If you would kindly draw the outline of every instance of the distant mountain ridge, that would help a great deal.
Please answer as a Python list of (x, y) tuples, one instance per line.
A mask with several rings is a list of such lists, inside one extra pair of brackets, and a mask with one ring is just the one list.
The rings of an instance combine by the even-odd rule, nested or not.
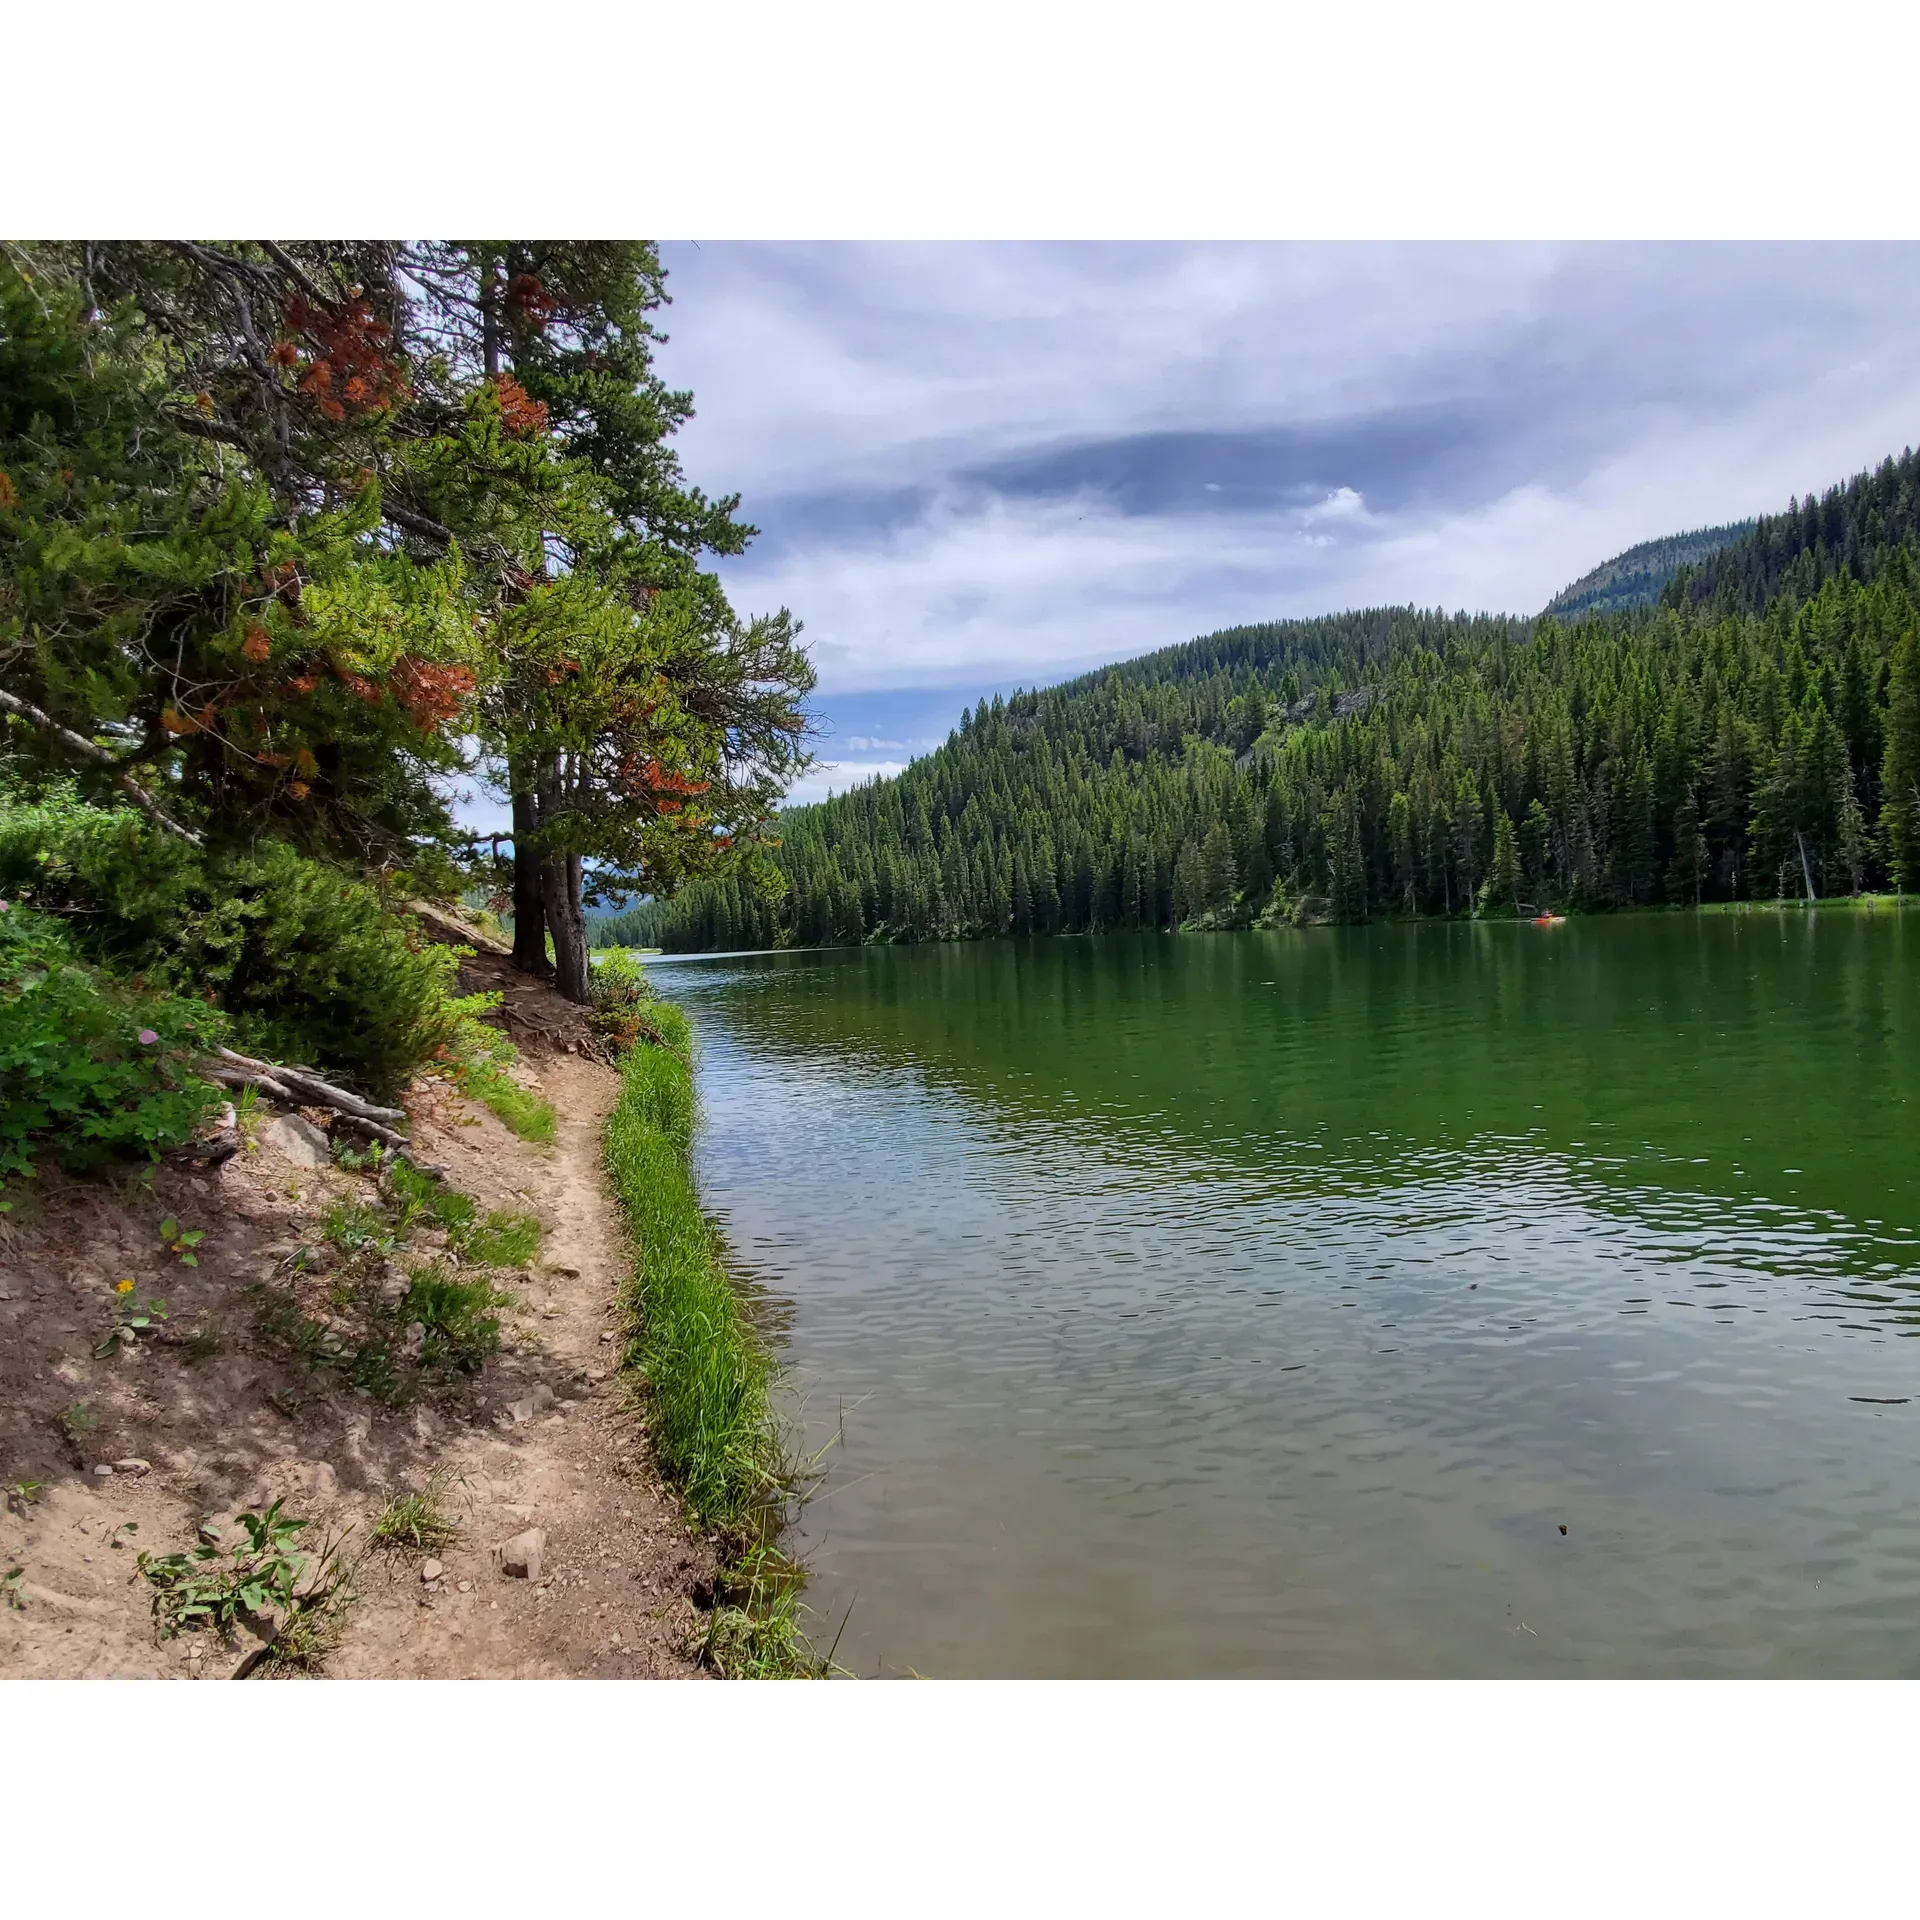
[(1230, 629), (970, 709), (945, 744), (895, 775), (784, 813), (767, 888), (729, 879), (639, 907), (622, 930), (647, 945), (710, 950), (1613, 908), (1843, 895), (1886, 886), (1920, 893), (1920, 461), (1910, 452), (1749, 525), (1705, 529), (1629, 549), (1555, 598), (1555, 619), (1452, 614), (1402, 605)]
[(1716, 552), (1751, 534), (1760, 522), (1750, 520), (1658, 538), (1637, 544), (1598, 566), (1568, 586), (1543, 608), (1543, 614), (1563, 619), (1657, 605), (1668, 583), (1685, 568), (1695, 567)]
[(1904, 566), (1920, 543), (1920, 456), (1909, 448), (1819, 495), (1795, 500), (1784, 513), (1760, 517), (1743, 535), (1682, 568), (1661, 594), (1665, 605), (1724, 614), (1755, 613), (1781, 595), (1799, 606), (1812, 599), (1831, 581), (1845, 578), (1867, 585)]

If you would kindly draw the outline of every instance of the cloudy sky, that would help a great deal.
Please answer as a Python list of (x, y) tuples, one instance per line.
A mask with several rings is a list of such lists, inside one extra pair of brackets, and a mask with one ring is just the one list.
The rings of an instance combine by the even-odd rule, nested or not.
[(675, 243), (665, 247), (673, 298), (661, 368), (699, 409), (680, 441), (689, 476), (712, 491), (738, 491), (761, 536), (724, 574), (743, 613), (788, 605), (803, 622), (820, 673), (821, 766), (797, 797), (812, 797), (930, 749), (981, 693), (1036, 683), (1230, 624), (1389, 602), (1530, 612), (1591, 566), (1637, 540), (1766, 511), (1920, 438), (1920, 248), (1910, 246), (922, 245)]

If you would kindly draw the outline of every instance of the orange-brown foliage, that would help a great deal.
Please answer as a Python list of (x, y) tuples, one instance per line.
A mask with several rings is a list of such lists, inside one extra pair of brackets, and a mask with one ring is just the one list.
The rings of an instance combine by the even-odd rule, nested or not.
[(548, 424), (548, 413), (545, 403), (532, 398), (512, 375), (503, 373), (496, 377), (495, 385), (501, 411), (503, 429), (510, 437), (529, 438), (546, 431)]

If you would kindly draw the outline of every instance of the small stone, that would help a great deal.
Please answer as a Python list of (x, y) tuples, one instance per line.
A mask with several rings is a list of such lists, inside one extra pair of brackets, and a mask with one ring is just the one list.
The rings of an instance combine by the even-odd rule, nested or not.
[(534, 1403), (529, 1397), (511, 1402), (507, 1410), (515, 1424), (525, 1424), (533, 1418), (534, 1410)]
[(551, 1387), (541, 1382), (532, 1389), (531, 1404), (534, 1411), (541, 1412), (551, 1409), (556, 1403), (556, 1397)]
[(615, 1336), (612, 1332), (603, 1332), (600, 1337), (602, 1343), (608, 1343), (612, 1342)]
[(116, 1471), (136, 1475), (145, 1475), (151, 1471), (151, 1463), (144, 1459), (136, 1457), (129, 1457), (112, 1463)]
[(536, 1527), (527, 1529), (506, 1542), (498, 1550), (502, 1573), (508, 1577), (538, 1580), (541, 1576), (546, 1539), (544, 1530)]
[(111, 1478), (115, 1472), (112, 1465), (105, 1463), (99, 1463), (93, 1469), (95, 1476), (102, 1479)]
[(469, 1580), (464, 1579), (457, 1582), (457, 1590), (462, 1593), (469, 1593), (473, 1591), (473, 1583)]
[(298, 1114), (279, 1116), (262, 1131), (263, 1142), (294, 1165), (315, 1168), (328, 1167), (331, 1158), (327, 1136), (317, 1127)]
[(431, 1583), (440, 1579), (444, 1570), (441, 1562), (437, 1559), (429, 1558), (421, 1565), (420, 1576), (423, 1583)]

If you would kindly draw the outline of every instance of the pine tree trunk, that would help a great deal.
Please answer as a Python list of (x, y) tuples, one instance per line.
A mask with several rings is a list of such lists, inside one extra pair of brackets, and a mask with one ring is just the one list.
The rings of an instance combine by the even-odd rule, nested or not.
[(547, 888), (546, 912), (553, 936), (556, 966), (553, 984), (561, 995), (576, 1004), (587, 1005), (590, 999), (590, 961), (583, 898), (582, 857), (570, 854), (551, 857), (544, 872)]
[(512, 820), (514, 835), (513, 901), (514, 905), (513, 966), (534, 979), (551, 979), (554, 970), (547, 957), (544, 871), (547, 863), (537, 845), (538, 809), (529, 768), (515, 766), (512, 770)]
[[(576, 1004), (587, 1005), (590, 999), (588, 945), (583, 896), (583, 861), (579, 854), (550, 851), (542, 862), (543, 909), (554, 947), (553, 985), (562, 996)], [(565, 804), (569, 769), (561, 756), (556, 756), (544, 773), (539, 792), (542, 823), (557, 819)]]

